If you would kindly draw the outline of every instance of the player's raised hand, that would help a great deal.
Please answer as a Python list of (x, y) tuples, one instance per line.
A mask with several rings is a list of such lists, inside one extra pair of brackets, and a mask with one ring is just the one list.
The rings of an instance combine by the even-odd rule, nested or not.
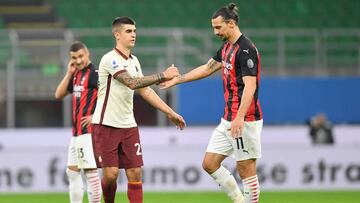
[(72, 60), (70, 60), (67, 67), (67, 74), (73, 75), (76, 70), (75, 62)]
[(180, 74), (177, 67), (173, 66), (175, 65), (173, 63), (171, 66), (166, 69), (163, 73), (164, 77), (165, 80), (169, 80), (175, 77), (180, 75)]
[(186, 127), (186, 123), (182, 116), (174, 112), (175, 113), (172, 113), (168, 114), (168, 118), (172, 121), (171, 122), (175, 124), (178, 129), (182, 130)]

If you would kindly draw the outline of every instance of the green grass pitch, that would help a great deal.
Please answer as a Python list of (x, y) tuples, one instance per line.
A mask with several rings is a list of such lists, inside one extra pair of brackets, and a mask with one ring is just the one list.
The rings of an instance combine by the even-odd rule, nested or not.
[[(295, 192), (262, 192), (260, 198), (260, 203), (346, 203), (360, 203), (360, 191), (338, 191), (322, 192), (318, 191), (304, 192)], [(224, 193), (220, 192), (145, 192), (144, 197), (144, 202), (147, 203), (231, 203), (231, 202)], [(0, 202), (23, 203), (62, 203), (69, 202), (67, 193), (46, 193), (24, 194), (8, 194), (0, 193)], [(117, 193), (116, 198), (116, 202), (121, 203), (127, 203), (126, 193)]]

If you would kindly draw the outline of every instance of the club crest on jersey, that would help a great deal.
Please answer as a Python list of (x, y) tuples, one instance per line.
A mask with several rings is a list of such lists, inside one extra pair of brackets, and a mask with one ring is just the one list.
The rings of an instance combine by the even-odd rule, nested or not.
[(232, 68), (232, 64), (230, 63), (228, 63), (224, 61), (222, 61), (222, 66), (224, 67), (223, 70), (224, 74), (226, 75), (230, 74), (230, 72)]
[(232, 64), (224, 61), (222, 61), (222, 66), (226, 68), (227, 70), (231, 70), (232, 68)]
[(112, 68), (115, 69), (119, 66), (114, 59), (113, 61), (112, 59)]

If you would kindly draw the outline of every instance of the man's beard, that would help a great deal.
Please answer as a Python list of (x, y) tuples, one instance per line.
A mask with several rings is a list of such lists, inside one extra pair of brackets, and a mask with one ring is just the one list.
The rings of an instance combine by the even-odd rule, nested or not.
[(80, 70), (84, 67), (83, 64), (76, 64), (76, 68), (79, 70)]
[(218, 35), (219, 38), (224, 42), (228, 40), (228, 37), (222, 35)]
[(90, 64), (86, 62), (82, 62), (78, 64), (77, 62), (75, 65), (76, 69), (80, 70), (84, 69), (87, 65), (88, 64)]

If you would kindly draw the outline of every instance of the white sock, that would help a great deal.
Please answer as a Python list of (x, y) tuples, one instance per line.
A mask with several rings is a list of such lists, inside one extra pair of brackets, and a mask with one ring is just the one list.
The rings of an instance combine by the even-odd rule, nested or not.
[(260, 190), (258, 179), (256, 175), (251, 177), (250, 177), (243, 180), (244, 194), (245, 199), (245, 203), (257, 203), (259, 202)]
[(232, 199), (234, 203), (243, 203), (244, 201), (244, 197), (241, 192), (237, 184), (235, 179), (232, 175), (225, 167), (221, 166), (220, 167), (220, 168), (213, 173), (211, 175), (212, 178), (219, 184), (221, 189)]
[(82, 180), (81, 173), (76, 171), (71, 170), (67, 168), (66, 171), (67, 177), (68, 175), (69, 184), (69, 188), (70, 202), (73, 203), (82, 203), (84, 190), (83, 182)]
[(86, 170), (85, 174), (87, 182), (88, 189), (87, 187), (88, 198), (90, 203), (100, 203), (101, 201), (102, 190), (101, 187), (101, 183), (97, 169), (93, 169), (95, 170), (87, 171)]

